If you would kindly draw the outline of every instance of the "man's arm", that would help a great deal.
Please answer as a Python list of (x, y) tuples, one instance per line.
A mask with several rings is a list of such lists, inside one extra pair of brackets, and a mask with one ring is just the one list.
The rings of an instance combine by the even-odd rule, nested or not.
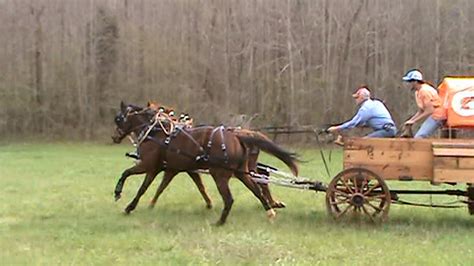
[(367, 109), (362, 106), (350, 121), (348, 121), (342, 124), (337, 126), (333, 126), (329, 128), (328, 129), (329, 132), (332, 132), (344, 130), (353, 128), (367, 121), (368, 116), (368, 112)]
[(412, 117), (405, 121), (407, 122), (403, 123), (406, 125), (411, 125), (415, 123), (412, 121), (418, 121), (416, 120), (423, 112), (423, 110), (422, 109), (418, 109), (418, 110)]
[(417, 122), (422, 120), (429, 116), (433, 113), (435, 108), (434, 107), (432, 103), (429, 103), (425, 108), (419, 115), (419, 116), (412, 120), (414, 122), (412, 123), (417, 123)]
[(434, 107), (432, 102), (428, 102), (425, 104), (425, 108), (423, 110), (421, 109), (411, 118), (404, 123), (406, 124), (414, 124), (426, 118), (431, 115), (434, 111), (435, 108)]

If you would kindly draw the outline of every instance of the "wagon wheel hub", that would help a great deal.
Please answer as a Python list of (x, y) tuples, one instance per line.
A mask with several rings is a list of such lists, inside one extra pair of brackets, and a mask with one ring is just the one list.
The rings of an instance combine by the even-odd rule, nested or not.
[(364, 195), (360, 193), (356, 193), (352, 195), (351, 200), (351, 204), (357, 207), (362, 207), (364, 203), (365, 199)]

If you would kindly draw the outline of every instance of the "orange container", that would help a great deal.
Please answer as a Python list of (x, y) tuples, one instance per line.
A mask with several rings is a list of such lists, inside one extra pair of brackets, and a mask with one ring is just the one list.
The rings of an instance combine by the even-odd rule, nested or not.
[(451, 127), (466, 128), (474, 128), (474, 76), (446, 76), (438, 87), (439, 94), (443, 102), (443, 106), (447, 114), (447, 126)]

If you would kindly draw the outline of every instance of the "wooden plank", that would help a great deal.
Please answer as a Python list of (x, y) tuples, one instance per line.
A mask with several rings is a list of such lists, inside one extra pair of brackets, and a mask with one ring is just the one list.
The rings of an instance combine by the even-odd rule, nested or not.
[(454, 169), (458, 168), (458, 158), (454, 157), (434, 157), (433, 166), (436, 169)]
[(474, 149), (454, 148), (433, 148), (433, 155), (436, 156), (442, 156), (461, 157), (474, 157)]
[(447, 182), (468, 183), (473, 183), (474, 181), (474, 171), (470, 169), (434, 169), (433, 181), (436, 182)]
[(471, 143), (474, 141), (471, 139), (465, 139), (459, 138), (455, 139), (442, 138), (438, 139), (432, 139), (432, 143), (439, 144), (443, 144), (460, 143)]
[(473, 169), (474, 171), (474, 158), (466, 157), (468, 158), (458, 158), (459, 164), (459, 168), (462, 169)]
[(384, 151), (376, 150), (372, 151), (362, 150), (348, 150), (344, 152), (344, 162), (351, 163), (375, 164), (382, 165), (388, 164), (399, 165), (424, 165), (424, 166), (432, 169), (433, 157), (431, 152), (423, 151)]
[(402, 165), (384, 164), (386, 165), (381, 164), (377, 165), (377, 164), (350, 163), (344, 163), (344, 169), (356, 167), (364, 168), (372, 171), (378, 175), (382, 178), (386, 180), (398, 180), (402, 177), (406, 177), (407, 176), (412, 177), (413, 180), (432, 180), (433, 173), (433, 169), (430, 164), (430, 167), (413, 165), (411, 166)]
[(431, 145), (432, 141), (424, 139), (402, 139), (380, 138), (349, 138), (345, 140), (345, 144), (344, 149), (347, 150), (389, 150), (408, 151), (406, 150), (415, 151), (429, 151), (432, 149)]
[(474, 157), (435, 157), (433, 167), (436, 169), (470, 169), (474, 170)]
[(455, 141), (434, 141), (432, 144), (433, 148), (459, 148), (474, 149), (474, 142), (471, 140), (459, 140)]

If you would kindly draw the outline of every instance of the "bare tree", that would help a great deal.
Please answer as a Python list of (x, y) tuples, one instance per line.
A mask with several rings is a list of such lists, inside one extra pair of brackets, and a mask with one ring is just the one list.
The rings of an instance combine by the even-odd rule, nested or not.
[(284, 125), (321, 124), (341, 121), (350, 117), (355, 108), (350, 96), (351, 90), (361, 83), (370, 85), (378, 97), (385, 99), (397, 121), (402, 121), (415, 107), (410, 91), (401, 89), (400, 78), (408, 68), (421, 68), (429, 81), (437, 82), (445, 75), (474, 75), (474, 48), (471, 44), (474, 39), (474, 2), (467, 0), (413, 0), (408, 4), (400, 0), (249, 0), (147, 1), (69, 0), (37, 0), (33, 1), (0, 1), (0, 59), (0, 135), (39, 132), (46, 136), (68, 135), (73, 131), (80, 137), (95, 138), (112, 126), (112, 111), (121, 99), (142, 105), (153, 99), (193, 114), (201, 123), (219, 123), (237, 113), (249, 116), (260, 113), (256, 126), (269, 124)]

